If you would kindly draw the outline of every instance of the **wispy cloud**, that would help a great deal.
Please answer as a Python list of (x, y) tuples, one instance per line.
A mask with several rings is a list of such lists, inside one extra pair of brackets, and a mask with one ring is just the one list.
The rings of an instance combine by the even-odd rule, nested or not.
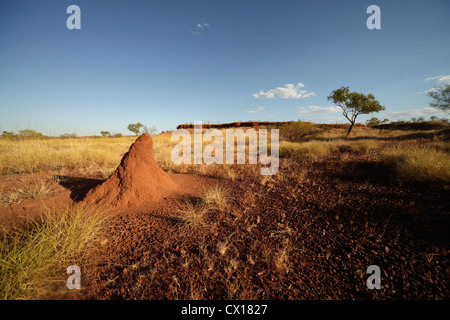
[(450, 83), (450, 75), (442, 75), (434, 77), (429, 77), (424, 81), (430, 81), (434, 80), (439, 84), (445, 84)]
[(266, 98), (270, 99), (272, 98), (279, 97), (285, 99), (297, 99), (315, 96), (315, 92), (309, 92), (305, 90), (300, 90), (306, 86), (301, 83), (296, 84), (287, 84), (283, 87), (278, 87), (265, 92), (261, 90), (261, 91), (252, 95), (253, 97), (258, 99), (262, 98)]
[(209, 23), (203, 22), (200, 23), (196, 24), (196, 25), (194, 29), (195, 30), (191, 30), (191, 34), (196, 35), (200, 35), (201, 32), (210, 27)]
[(203, 23), (205, 22), (197, 24), (197, 28), (202, 29), (202, 30), (208, 28), (209, 28), (210, 25), (207, 23)]
[[(431, 81), (435, 81), (435, 83), (439, 85), (443, 85), (450, 84), (450, 75), (439, 75), (441, 76), (429, 77), (425, 79), (426, 82)], [(418, 95), (423, 94), (429, 94), (430, 92), (434, 92), (439, 90), (442, 87), (438, 86), (424, 91), (420, 91), (413, 93)]]
[(445, 112), (441, 110), (430, 107), (424, 107), (426, 108), (401, 111), (399, 111), (387, 112), (383, 113), (386, 117), (392, 120), (395, 120), (402, 119), (406, 120), (413, 117), (428, 117), (434, 115), (438, 115), (445, 114)]
[(346, 119), (343, 117), (339, 117), (335, 116), (337, 117), (330, 117), (318, 118), (314, 119), (314, 122), (319, 123), (346, 123)]
[(258, 106), (257, 108), (250, 110), (249, 110), (245, 112), (249, 114), (253, 114), (259, 112), (260, 112), (267, 108), (266, 106)]
[(323, 107), (315, 105), (310, 105), (312, 106), (304, 107), (297, 107), (297, 115), (325, 115), (335, 113), (339, 113), (343, 110), (341, 108), (337, 106)]

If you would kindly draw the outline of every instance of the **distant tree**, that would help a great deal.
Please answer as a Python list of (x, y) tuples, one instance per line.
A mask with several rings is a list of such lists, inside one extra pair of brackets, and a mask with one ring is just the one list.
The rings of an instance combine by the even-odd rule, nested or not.
[(450, 84), (444, 85), (446, 86), (436, 88), (428, 93), (429, 96), (434, 99), (434, 101), (430, 103), (430, 106), (444, 111), (446, 112), (450, 112)]
[(15, 134), (13, 131), (9, 132), (7, 131), (3, 131), (2, 136), (8, 137), (12, 137), (16, 135)]
[(356, 121), (357, 116), (360, 114), (367, 114), (380, 111), (385, 109), (375, 98), (372, 94), (365, 95), (361, 93), (354, 92), (350, 92), (349, 87), (342, 87), (331, 92), (331, 93), (327, 98), (332, 101), (343, 110), (343, 114), (346, 119), (350, 122), (350, 126), (347, 133), (347, 137), (349, 135)]
[(72, 138), (76, 138), (77, 136), (77, 134), (75, 133), (65, 133), (61, 135), (60, 134), (60, 138), (67, 139)]
[(382, 120), (381, 123), (381, 124), (386, 123), (390, 121), (390, 120), (386, 118)]
[(439, 118), (436, 116), (431, 116), (430, 119), (430, 121), (439, 121)]
[(34, 139), (43, 137), (42, 133), (40, 133), (34, 130), (29, 129), (25, 129), (23, 130), (19, 130), (18, 137), (21, 138), (30, 139)]
[(374, 117), (370, 118), (370, 119), (366, 121), (366, 125), (370, 127), (377, 125), (378, 125), (382, 122), (378, 119), (379, 118)]
[(134, 135), (139, 135), (141, 127), (143, 127), (143, 124), (139, 122), (135, 123), (137, 124), (129, 124), (127, 128), (129, 130), (136, 134)]
[(413, 117), (412, 119), (411, 117), (411, 121), (414, 123), (417, 122), (417, 118)]
[(103, 137), (108, 136), (110, 136), (111, 135), (109, 131), (102, 131), (100, 132)]
[(153, 135), (157, 132), (157, 128), (155, 126), (149, 127), (145, 125), (143, 127), (143, 132), (146, 133), (150, 133), (148, 134)]
[(419, 122), (424, 122), (425, 121), (424, 117), (420, 117), (416, 120)]

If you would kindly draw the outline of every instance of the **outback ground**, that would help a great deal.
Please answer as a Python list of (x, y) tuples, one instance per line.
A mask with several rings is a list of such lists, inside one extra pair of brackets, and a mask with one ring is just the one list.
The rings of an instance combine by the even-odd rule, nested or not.
[[(343, 128), (320, 129), (300, 127), (301, 137), (280, 133), (280, 169), (275, 176), (260, 176), (258, 165), (173, 165), (169, 153), (175, 143), (170, 140), (171, 132), (153, 136), (153, 152), (157, 163), (179, 186), (178, 190), (150, 206), (113, 210), (101, 207), (83, 206), (82, 200), (88, 191), (106, 179), (118, 165), (122, 157), (136, 137), (58, 139), (13, 141), (0, 139), (1, 200), (0, 224), (2, 228), (0, 292), (2, 299), (308, 299), (448, 299), (450, 271), (448, 261), (450, 225), (448, 188), (450, 183), (448, 130), (445, 124), (438, 128), (358, 128), (347, 138)], [(82, 273), (82, 290), (68, 290), (66, 268), (73, 264), (80, 266)], [(381, 290), (369, 290), (366, 285), (367, 269), (372, 264), (381, 268)], [(285, 128), (291, 133), (297, 128)]]

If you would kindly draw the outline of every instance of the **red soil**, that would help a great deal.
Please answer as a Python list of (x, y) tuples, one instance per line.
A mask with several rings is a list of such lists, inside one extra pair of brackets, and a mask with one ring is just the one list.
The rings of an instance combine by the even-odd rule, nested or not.
[(119, 166), (114, 172), (110, 178), (87, 193), (84, 202), (108, 205), (114, 208), (129, 208), (154, 203), (158, 201), (176, 190), (176, 185), (172, 179), (156, 164), (153, 154), (153, 142), (150, 134), (144, 132), (131, 146), (129, 150), (123, 157)]

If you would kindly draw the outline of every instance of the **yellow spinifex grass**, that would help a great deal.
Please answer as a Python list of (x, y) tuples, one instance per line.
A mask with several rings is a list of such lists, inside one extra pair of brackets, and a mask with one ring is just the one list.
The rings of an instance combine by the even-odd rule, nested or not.
[(203, 195), (202, 199), (205, 205), (209, 207), (214, 207), (220, 209), (224, 209), (230, 200), (230, 196), (228, 195), (227, 191), (219, 186), (215, 186), (206, 191), (207, 192)]
[(382, 160), (384, 164), (393, 167), (397, 178), (400, 182), (409, 183), (441, 183), (448, 184), (450, 181), (450, 157), (448, 143), (443, 142), (441, 143), (434, 143), (427, 145), (399, 145), (382, 151)]
[(280, 157), (295, 157), (312, 160), (320, 158), (336, 152), (365, 152), (371, 150), (380, 148), (382, 146), (382, 142), (375, 140), (359, 140), (353, 141), (341, 139), (336, 140), (324, 141), (318, 141), (314, 140), (305, 142), (295, 142), (281, 141), (279, 146), (280, 150)]
[(19, 174), (61, 170), (83, 169), (90, 168), (92, 169), (109, 167), (118, 165), (122, 156), (128, 149), (135, 137), (123, 137), (121, 138), (103, 138), (91, 139), (87, 138), (71, 139), (26, 140), (17, 140), (0, 139), (0, 174)]
[[(74, 264), (83, 267), (83, 255), (85, 251), (101, 233), (105, 218), (105, 211), (101, 208), (68, 206), (62, 209), (48, 209), (39, 221), (31, 221), (28, 228), (24, 230), (17, 230), (4, 233), (3, 237), (0, 241), (0, 299), (44, 299), (48, 288), (58, 274), (64, 273), (67, 267)], [(64, 279), (58, 279), (62, 285), (64, 285)]]
[(19, 188), (15, 188), (5, 192), (0, 185), (0, 206), (3, 205), (14, 203), (14, 202), (19, 203), (26, 199), (38, 199), (52, 193), (55, 186), (54, 183), (43, 180), (36, 180), (29, 185), (24, 186)]

